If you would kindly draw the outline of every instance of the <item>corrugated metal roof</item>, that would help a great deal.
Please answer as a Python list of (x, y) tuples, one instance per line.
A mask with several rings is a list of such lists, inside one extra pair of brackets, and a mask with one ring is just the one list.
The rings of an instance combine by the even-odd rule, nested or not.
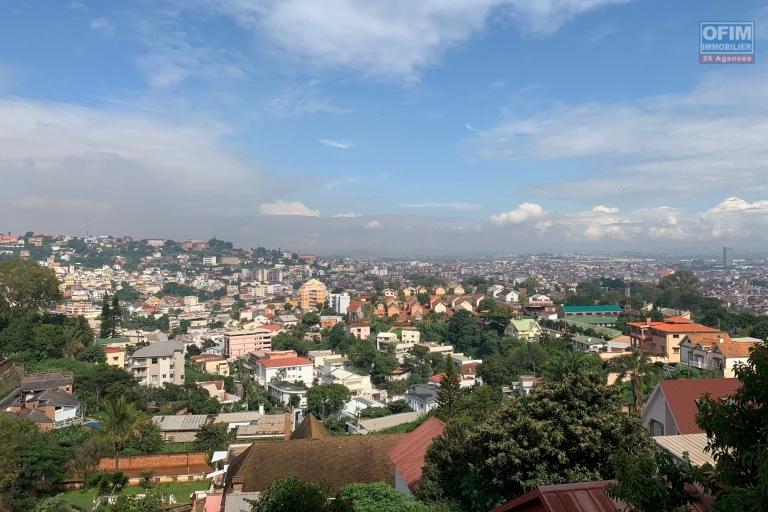
[(169, 415), (161, 416), (153, 416), (152, 421), (160, 427), (161, 431), (192, 431), (197, 430), (208, 421), (208, 415)]
[(697, 466), (701, 466), (706, 463), (714, 465), (713, 456), (705, 451), (708, 441), (708, 439), (705, 433), (698, 433), (696, 434), (662, 436), (656, 436), (652, 438), (657, 445), (667, 451), (678, 459), (682, 459), (684, 453), (687, 453), (692, 463)]
[(430, 417), (418, 427), (408, 434), (388, 451), (388, 455), (406, 485), (411, 488), (418, 484), (421, 480), (426, 453), (434, 438), (442, 434), (445, 424), (440, 420), (434, 417)]

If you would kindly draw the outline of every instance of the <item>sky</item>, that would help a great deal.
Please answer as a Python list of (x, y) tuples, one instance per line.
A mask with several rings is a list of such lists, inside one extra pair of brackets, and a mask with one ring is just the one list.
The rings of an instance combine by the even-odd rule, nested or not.
[[(725, 244), (742, 253), (764, 251), (768, 240), (768, 39), (768, 8), (763, 1), (677, 0), (81, 0), (0, 1), (0, 231), (109, 234), (182, 239), (224, 238), (244, 247), (279, 247), (317, 254), (383, 256), (497, 255), (546, 251), (719, 251)], [(756, 64), (698, 64), (700, 21), (755, 21)]]

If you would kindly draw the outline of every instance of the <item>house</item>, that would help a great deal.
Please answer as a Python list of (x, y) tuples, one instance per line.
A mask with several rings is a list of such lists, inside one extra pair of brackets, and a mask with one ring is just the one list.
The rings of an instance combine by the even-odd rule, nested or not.
[(697, 402), (705, 394), (709, 394), (712, 399), (721, 399), (731, 395), (737, 391), (741, 385), (738, 379), (717, 378), (719, 379), (695, 379), (665, 380), (660, 382), (651, 393), (642, 411), (642, 422), (644, 426), (652, 436), (702, 433), (695, 421), (698, 411)]
[(442, 296), (446, 294), (446, 290), (445, 288), (441, 286), (437, 286), (434, 290), (434, 295), (438, 296)]
[[(231, 460), (224, 484), (224, 502), (230, 492), (262, 492), (275, 480), (295, 475), (303, 482), (327, 482), (331, 494), (335, 495), (343, 485), (354, 483), (365, 483), (382, 482), (394, 486), (394, 468), (386, 453), (404, 436), (400, 434), (386, 435), (346, 436), (326, 436), (318, 438), (295, 438), (288, 440), (265, 443), (253, 443), (243, 452)], [(301, 424), (294, 433), (300, 430)]]
[(272, 381), (285, 381), (293, 383), (297, 383), (302, 382), (306, 384), (311, 384), (313, 380), (313, 364), (309, 359), (297, 356), (296, 351), (285, 351), (289, 353), (279, 354), (268, 354), (257, 361), (254, 370), (254, 378), (260, 385), (265, 386)]
[(221, 404), (233, 404), (240, 401), (240, 397), (229, 393), (225, 389), (223, 380), (217, 380), (215, 381), (199, 381), (195, 383), (199, 388), (204, 390), (214, 399)]
[(320, 325), (319, 323), (321, 329), (328, 329), (343, 321), (343, 317), (338, 315), (321, 315), (320, 318)]
[(348, 326), (348, 332), (353, 336), (359, 339), (368, 339), (371, 333), (370, 327), (368, 324), (360, 323), (355, 323)]
[(274, 381), (267, 384), (267, 389), (270, 397), (286, 406), (291, 405), (291, 401), (296, 397), (294, 401), (297, 402), (299, 408), (303, 408), (307, 406), (307, 401), (306, 397), (307, 391), (307, 386), (296, 384), (284, 381)]
[(423, 470), (427, 451), (434, 439), (442, 435), (445, 425), (442, 421), (434, 417), (430, 417), (415, 429), (399, 441), (389, 450), (387, 454), (395, 469), (395, 488), (399, 491), (411, 496), (413, 490), (421, 483)]
[(299, 322), (299, 318), (293, 314), (282, 314), (275, 317), (275, 323), (285, 328), (297, 326)]
[(230, 376), (230, 369), (229, 364), (226, 358), (222, 356), (211, 354), (201, 354), (196, 356), (192, 356), (191, 359), (203, 372), (214, 375), (218, 375), (224, 377)]
[(350, 433), (365, 435), (407, 423), (413, 422), (419, 419), (420, 415), (418, 412), (408, 412), (388, 415), (376, 418), (362, 419), (357, 419), (353, 421), (347, 421), (347, 428)]
[(239, 442), (263, 439), (288, 439), (291, 435), (292, 426), (293, 426), (291, 412), (287, 411), (282, 414), (269, 414), (271, 415), (260, 414), (256, 419), (252, 420), (247, 424), (239, 424), (236, 428), (236, 438)]
[(662, 322), (654, 322), (649, 318), (644, 322), (632, 322), (628, 324), (633, 345), (647, 353), (666, 357), (670, 363), (680, 363), (680, 344), (686, 335), (707, 333), (716, 334), (720, 330), (692, 322), (689, 318), (679, 317), (668, 317)]
[(322, 368), (324, 364), (326, 358), (330, 358), (341, 357), (337, 354), (335, 354), (330, 348), (325, 350), (321, 350), (309, 351), (307, 354), (308, 359), (311, 361), (316, 368)]
[(396, 368), (385, 377), (387, 381), (407, 380), (411, 376), (412, 372), (412, 368), (405, 366), (401, 366)]
[(129, 359), (128, 369), (139, 382), (143, 386), (161, 387), (167, 383), (180, 385), (184, 384), (185, 374), (184, 348), (181, 343), (174, 341), (158, 341), (136, 351)]
[(665, 450), (673, 456), (677, 462), (682, 462), (687, 455), (692, 464), (699, 467), (705, 464), (709, 464), (714, 467), (715, 463), (714, 457), (707, 450), (709, 439), (705, 433), (698, 433), (694, 434), (674, 435), (656, 436), (652, 438), (657, 448)]
[(366, 394), (370, 392), (372, 387), (369, 375), (362, 375), (342, 368), (338, 368), (326, 373), (324, 373), (322, 379), (323, 384), (340, 384), (346, 387), (353, 396)]
[(400, 334), (400, 338), (403, 343), (419, 343), (420, 339), (420, 331), (415, 329), (402, 329)]
[(3, 400), (0, 404), (0, 410), (13, 413), (31, 420), (41, 430), (45, 431), (68, 426), (81, 422), (83, 418), (83, 413), (81, 405), (75, 395), (56, 386), (41, 385), (45, 381), (41, 381), (32, 386), (23, 384)]
[(504, 301), (510, 303), (515, 303), (519, 302), (520, 296), (520, 294), (515, 290), (510, 290), (502, 294), (502, 296)]
[(478, 359), (473, 359), (461, 353), (454, 353), (450, 355), (450, 361), (457, 369), (462, 376), (473, 375), (477, 375), (477, 371), (480, 364), (482, 364), (482, 360)]
[(505, 328), (504, 335), (510, 337), (524, 338), (530, 340), (538, 339), (540, 337), (542, 330), (537, 321), (532, 319), (511, 319), (507, 327)]
[(152, 420), (160, 429), (163, 440), (167, 442), (193, 442), (200, 427), (208, 423), (210, 419), (208, 415), (201, 414), (199, 415), (163, 415), (153, 416)]
[(264, 350), (271, 350), (272, 337), (276, 334), (276, 330), (265, 327), (248, 330), (228, 331), (224, 333), (224, 356), (230, 360), (244, 357), (249, 353)]
[(387, 406), (383, 403), (375, 400), (360, 396), (354, 396), (342, 407), (342, 414), (350, 418), (357, 418), (359, 413), (364, 410), (371, 408), (386, 409)]
[(405, 394), (405, 399), (409, 407), (418, 414), (425, 414), (437, 407), (437, 397), (439, 386), (432, 384), (413, 384)]
[(358, 301), (351, 301), (347, 309), (347, 313), (351, 321), (356, 321), (362, 319), (363, 315), (363, 311), (362, 302)]
[(110, 366), (115, 368), (124, 369), (126, 364), (126, 353), (123, 347), (108, 347), (104, 347), (105, 359), (106, 364)]
[(513, 383), (511, 387), (511, 391), (518, 396), (524, 396), (528, 395), (531, 391), (541, 380), (541, 378), (536, 376), (530, 375), (521, 375), (517, 381)]
[(726, 332), (687, 334), (680, 343), (680, 364), (711, 371), (728, 378), (736, 377), (734, 371), (736, 363), (747, 363), (751, 349), (762, 343), (760, 339), (747, 337), (743, 338), (732, 338)]

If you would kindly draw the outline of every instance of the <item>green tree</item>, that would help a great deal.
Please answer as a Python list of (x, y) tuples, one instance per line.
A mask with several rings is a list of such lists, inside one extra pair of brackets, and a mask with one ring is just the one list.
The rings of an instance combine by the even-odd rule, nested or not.
[(617, 484), (608, 489), (608, 494), (631, 505), (634, 512), (684, 512), (690, 510), (689, 506), (700, 501), (701, 497), (692, 484), (698, 477), (698, 472), (692, 465), (687, 457), (680, 463), (665, 451), (649, 451), (632, 454), (622, 451), (617, 453), (613, 459), (616, 475)]
[(348, 388), (340, 384), (319, 384), (309, 388), (307, 392), (307, 402), (308, 410), (318, 416), (324, 417), (333, 416), (339, 413), (343, 407), (350, 399), (350, 393)]
[(430, 507), (398, 491), (386, 483), (353, 483), (341, 488), (330, 510), (341, 512), (345, 511), (354, 512), (430, 512)]
[(574, 375), (590, 373), (602, 375), (602, 360), (595, 354), (578, 351), (565, 351), (552, 355), (542, 366), (542, 376), (554, 381), (562, 379), (569, 375)]
[(201, 426), (195, 436), (194, 449), (200, 451), (211, 452), (219, 450), (226, 450), (233, 439), (227, 424), (209, 424)]
[(262, 493), (259, 499), (252, 504), (252, 512), (315, 512), (327, 510), (327, 502), (329, 497), (330, 489), (327, 483), (302, 482), (297, 476), (291, 475), (285, 478), (273, 481)]
[(730, 399), (719, 401), (706, 396), (700, 399), (697, 422), (709, 439), (709, 449), (716, 463), (711, 481), (711, 487), (716, 496), (715, 512), (736, 510), (748, 512), (768, 509), (768, 384), (768, 347), (760, 345), (751, 352), (747, 364), (737, 365), (735, 372), (742, 385)]
[(101, 315), (100, 334), (99, 334), (101, 338), (107, 338), (111, 337), (111, 328), (112, 314), (109, 297), (106, 294), (103, 299), (102, 306)]
[(52, 496), (41, 500), (36, 504), (33, 512), (74, 512), (74, 510), (70, 504), (66, 500), (63, 495)]
[(443, 436), (434, 440), (428, 452), (424, 475), (423, 498), (435, 500), (447, 499), (457, 502), (462, 510), (485, 511), (506, 499), (511, 499), (538, 485), (613, 478), (614, 474), (610, 460), (612, 455), (622, 448), (630, 450), (649, 450), (650, 441), (638, 419), (622, 413), (618, 391), (605, 385), (602, 377), (594, 373), (569, 374), (559, 381), (543, 381), (533, 389), (525, 400), (510, 400), (483, 421), (467, 422), (449, 422)]
[(460, 386), (460, 377), (456, 368), (447, 357), (446, 362), (444, 376), (440, 384), (437, 395), (437, 408), (436, 415), (441, 419), (445, 421), (452, 419), (458, 414), (462, 406), (463, 400), (463, 393)]
[(124, 397), (120, 397), (107, 403), (104, 407), (102, 421), (102, 430), (105, 436), (114, 445), (114, 452), (116, 459), (116, 465), (119, 464), (119, 456), (126, 444), (131, 439), (140, 438), (142, 426), (150, 420), (144, 414), (137, 410), (135, 406), (127, 401)]
[(142, 423), (139, 427), (137, 436), (129, 438), (126, 442), (124, 447), (124, 451), (139, 454), (150, 454), (159, 452), (163, 444), (163, 440), (161, 431), (158, 425), (151, 421), (147, 421)]
[(90, 476), (85, 483), (86, 488), (94, 490), (99, 496), (113, 495), (121, 491), (128, 484), (128, 477), (121, 471), (116, 471), (112, 472), (98, 472)]
[(653, 366), (648, 356), (641, 352), (640, 350), (634, 349), (628, 355), (622, 356), (612, 361), (612, 365), (618, 373), (616, 382), (620, 384), (626, 380), (628, 381), (632, 400), (631, 405), (631, 410), (636, 414), (640, 413), (646, 393), (655, 381)]
[(0, 316), (6, 316), (11, 313), (16, 314), (23, 314), (37, 312), (62, 299), (58, 280), (53, 270), (41, 266), (34, 261), (12, 260), (0, 262)]

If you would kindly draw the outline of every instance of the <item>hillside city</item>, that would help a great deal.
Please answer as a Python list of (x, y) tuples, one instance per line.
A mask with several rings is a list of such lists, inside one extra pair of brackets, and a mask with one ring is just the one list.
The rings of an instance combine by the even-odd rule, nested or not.
[[(332, 508), (372, 499), (389, 504), (377, 510), (522, 510), (549, 493), (589, 492), (634, 503), (637, 479), (670, 492), (674, 506), (710, 506), (715, 492), (697, 482), (698, 471), (715, 466), (722, 454), (712, 449), (717, 417), (704, 421), (700, 396), (707, 394), (715, 411), (720, 398), (739, 392), (747, 363), (760, 370), (749, 354), (768, 337), (766, 258), (740, 259), (724, 247), (722, 259), (674, 259), (644, 255), (536, 254), (462, 261), (325, 258), (286, 249), (240, 248), (219, 239), (181, 241), (104, 236), (81, 237), (32, 232), (0, 236), (0, 332), (1, 420), (14, 440), (1, 449), (23, 455), (30, 465), (5, 492), (13, 510), (31, 510), (39, 498), (82, 510), (125, 510), (157, 500), (159, 510), (242, 511), (279, 510), (286, 495), (314, 496), (317, 511), (334, 495)], [(572, 447), (573, 435), (591, 438), (586, 448)], [(491, 442), (500, 435), (517, 448)], [(486, 480), (485, 471), (506, 477)], [(660, 469), (641, 474), (649, 463)], [(538, 422), (531, 432), (524, 421)]]

